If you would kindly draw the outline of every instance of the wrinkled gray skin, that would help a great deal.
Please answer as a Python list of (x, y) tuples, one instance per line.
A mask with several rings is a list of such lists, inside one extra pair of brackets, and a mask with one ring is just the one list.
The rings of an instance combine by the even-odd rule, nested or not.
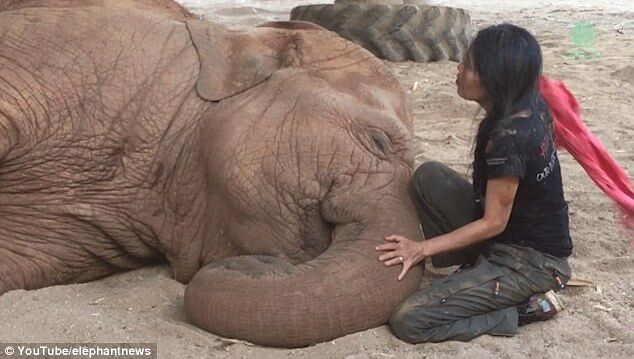
[(304, 346), (385, 323), (392, 309), (417, 287), (421, 269), (416, 268), (402, 282), (395, 279), (400, 268), (383, 268), (373, 249), (385, 236), (397, 232), (417, 239), (420, 235), (407, 186), (413, 164), (411, 119), (399, 84), (371, 54), (331, 33), (306, 24), (277, 23), (266, 27), (232, 31), (211, 23), (197, 21), (175, 3), (127, 0), (46, 2), (36, 1), (0, 1), (0, 292), (92, 280), (167, 259), (177, 280), (187, 284), (184, 307), (191, 322), (216, 334), (274, 346)]

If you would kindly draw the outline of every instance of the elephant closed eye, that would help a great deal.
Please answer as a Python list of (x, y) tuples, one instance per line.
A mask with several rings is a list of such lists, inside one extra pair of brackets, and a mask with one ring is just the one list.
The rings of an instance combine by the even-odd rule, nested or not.
[(377, 149), (378, 149), (386, 158), (390, 150), (390, 146), (391, 142), (389, 138), (384, 132), (377, 130), (376, 130), (372, 132), (371, 137)]
[(392, 146), (392, 142), (389, 137), (385, 132), (377, 128), (373, 128), (358, 134), (359, 139), (364, 148), (371, 153), (382, 160), (386, 160), (391, 152)]

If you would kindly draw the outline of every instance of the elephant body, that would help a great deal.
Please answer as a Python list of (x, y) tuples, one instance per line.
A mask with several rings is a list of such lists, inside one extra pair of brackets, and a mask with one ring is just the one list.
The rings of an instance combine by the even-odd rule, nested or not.
[(184, 307), (192, 323), (218, 334), (276, 346), (303, 346), (385, 323), (391, 310), (418, 286), (420, 268), (398, 283), (395, 268), (383, 269), (372, 248), (386, 235), (397, 232), (419, 239), (420, 232), (407, 187), (413, 164), (411, 117), (401, 88), (382, 63), (369, 53), (327, 31), (296, 23), (278, 23), (252, 29), (230, 29), (196, 19), (174, 3), (125, 0), (49, 2), (45, 1), (0, 1), (0, 292), (95, 280), (113, 273), (167, 259), (177, 280), (187, 284)]

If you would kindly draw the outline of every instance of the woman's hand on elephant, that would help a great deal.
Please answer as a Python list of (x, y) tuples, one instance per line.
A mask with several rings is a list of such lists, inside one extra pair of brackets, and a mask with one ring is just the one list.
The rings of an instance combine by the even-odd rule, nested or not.
[(417, 242), (403, 236), (397, 235), (393, 235), (383, 238), (387, 243), (376, 246), (374, 250), (387, 252), (380, 255), (378, 259), (383, 262), (385, 266), (391, 266), (399, 264), (403, 265), (402, 269), (398, 277), (398, 280), (403, 279), (409, 270), (409, 269), (425, 259), (424, 250), (425, 242)]

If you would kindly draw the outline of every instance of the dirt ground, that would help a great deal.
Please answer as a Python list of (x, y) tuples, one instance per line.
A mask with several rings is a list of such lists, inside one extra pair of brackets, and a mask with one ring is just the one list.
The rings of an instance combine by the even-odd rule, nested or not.
[[(512, 338), (482, 336), (468, 343), (450, 342), (435, 344), (410, 345), (396, 339), (386, 326), (376, 328), (305, 348), (292, 350), (275, 349), (229, 342), (187, 324), (182, 307), (184, 286), (171, 279), (167, 266), (150, 267), (85, 284), (52, 287), (34, 291), (12, 291), (0, 297), (0, 342), (157, 342), (160, 358), (350, 358), (490, 358), (634, 358), (634, 286), (633, 235), (621, 226), (613, 205), (596, 187), (569, 154), (560, 151), (565, 190), (571, 213), (571, 228), (575, 249), (570, 261), (574, 276), (594, 283), (594, 287), (568, 288), (560, 294), (568, 308), (553, 320), (521, 328), (520, 334)], [(545, 63), (544, 74), (564, 80), (582, 104), (586, 123), (603, 141), (611, 153), (631, 174), (634, 170), (634, 2), (622, 0), (566, 0), (558, 1), (450, 0), (429, 2), (468, 9), (477, 27), (506, 21), (525, 26), (541, 41)], [(396, 74), (407, 91), (416, 122), (417, 161), (439, 160), (466, 174), (476, 123), (477, 106), (458, 97), (455, 92), (456, 63), (446, 62), (423, 64), (409, 63), (386, 63)], [(230, 24), (253, 24), (269, 20), (287, 19), (292, 6), (319, 1), (180, 0), (191, 10), (212, 20)], [(582, 26), (596, 33), (596, 41), (577, 41), (572, 36)], [(429, 269), (424, 277), (423, 286), (440, 274)], [(574, 58), (582, 47), (592, 58)]]

